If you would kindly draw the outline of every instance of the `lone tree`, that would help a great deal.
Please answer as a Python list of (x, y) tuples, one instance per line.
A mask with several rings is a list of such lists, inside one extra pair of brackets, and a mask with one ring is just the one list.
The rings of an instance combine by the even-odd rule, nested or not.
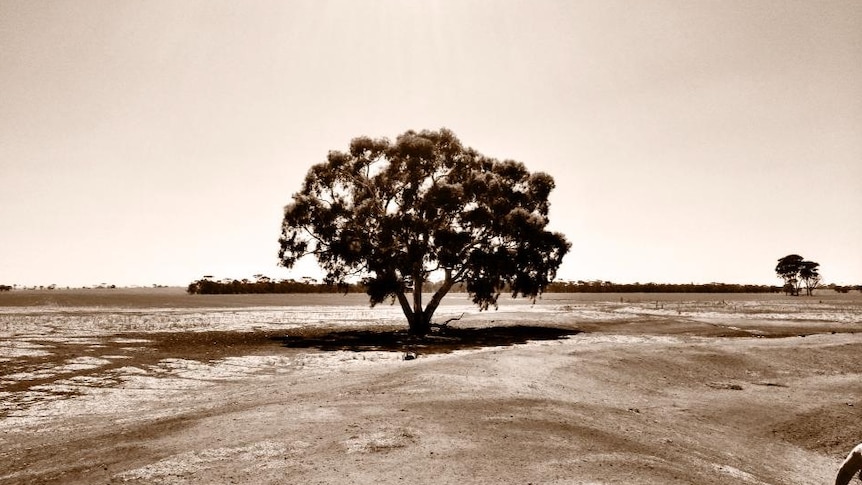
[(790, 254), (778, 260), (778, 263), (775, 269), (777, 275), (783, 279), (785, 283), (784, 287), (787, 294), (798, 296), (800, 293), (800, 289), (804, 282), (807, 295), (811, 296), (820, 283), (821, 279), (818, 271), (819, 263), (805, 260), (802, 256), (795, 254)]
[(791, 254), (779, 259), (775, 270), (778, 276), (784, 280), (784, 285), (785, 293), (796, 296), (799, 288), (799, 275), (800, 265), (804, 258), (796, 254)]
[[(555, 184), (551, 176), (542, 172), (531, 173), (520, 162), (494, 160), (463, 146), (451, 130), (405, 132), (392, 143), (387, 139), (353, 138), (347, 152), (330, 151), (326, 161), (311, 167), (301, 188), (284, 211), (279, 256), (281, 265), (290, 268), (303, 256), (313, 254), (326, 273), (325, 283), (342, 285), (353, 279), (363, 282), (372, 305), (391, 299), (397, 299), (408, 321), (410, 333), (421, 336), (430, 332), (432, 316), (445, 295), (456, 284), (463, 282), (472, 300), (482, 311), (496, 305), (501, 292), (508, 290), (514, 296), (536, 298), (553, 279), (570, 245), (562, 234), (546, 230), (549, 206), (548, 197)], [(423, 286), (433, 275), (442, 276), (442, 284), (423, 308)]]

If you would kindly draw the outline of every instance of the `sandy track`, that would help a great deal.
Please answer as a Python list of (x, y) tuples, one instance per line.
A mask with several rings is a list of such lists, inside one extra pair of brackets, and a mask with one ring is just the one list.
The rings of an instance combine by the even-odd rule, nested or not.
[(53, 404), (64, 409), (2, 429), (0, 483), (157, 483), (680, 483), (732, 484), (829, 483), (843, 456), (862, 436), (862, 380), (857, 369), (862, 334), (800, 332), (801, 328), (784, 328), (780, 338), (714, 336), (738, 331), (698, 323), (679, 322), (657, 326), (622, 324), (561, 339), (498, 347), (421, 355), (417, 360), (403, 361), (400, 352), (295, 349), (275, 340), (246, 335), (234, 346), (219, 345), (219, 353), (204, 339), (183, 341), (136, 364), (150, 374), (170, 354), (185, 366), (150, 380), (131, 380)]

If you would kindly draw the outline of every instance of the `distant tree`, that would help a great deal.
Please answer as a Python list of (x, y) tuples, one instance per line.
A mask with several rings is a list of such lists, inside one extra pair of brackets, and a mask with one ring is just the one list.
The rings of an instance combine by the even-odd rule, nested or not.
[(791, 254), (779, 259), (775, 270), (778, 276), (784, 280), (784, 286), (786, 294), (795, 295), (799, 295), (799, 272), (804, 258), (796, 254)]
[[(289, 269), (304, 255), (314, 255), (326, 274), (325, 283), (340, 285), (361, 278), (372, 305), (397, 298), (413, 334), (424, 335), (430, 330), (432, 316), (443, 298), (455, 284), (463, 282), (474, 303), (482, 310), (496, 304), (501, 291), (534, 298), (550, 283), (570, 246), (563, 234), (547, 231), (549, 194), (554, 187), (553, 177), (541, 172), (531, 173), (519, 162), (494, 160), (463, 146), (450, 130), (406, 132), (394, 141), (364, 137), (353, 139), (347, 152), (331, 151), (326, 162), (312, 166), (294, 200), (285, 208), (279, 252), (280, 263)], [(442, 273), (442, 283), (424, 308), (421, 294), (430, 275)]]
[(779, 259), (775, 270), (778, 276), (784, 280), (785, 284), (785, 293), (796, 296), (800, 295), (800, 288), (804, 284), (806, 289), (806, 293), (809, 297), (813, 294), (813, 290), (817, 288), (821, 280), (819, 273), (819, 263), (808, 261), (798, 254), (791, 254)]
[(799, 273), (799, 277), (804, 283), (807, 295), (812, 296), (814, 291), (818, 286), (821, 281), (821, 278), (818, 271), (820, 264), (812, 261), (802, 261), (800, 264)]
[(832, 284), (827, 285), (827, 289), (828, 288), (838, 293), (846, 294), (847, 293), (853, 288), (849, 286), (843, 286), (832, 283)]

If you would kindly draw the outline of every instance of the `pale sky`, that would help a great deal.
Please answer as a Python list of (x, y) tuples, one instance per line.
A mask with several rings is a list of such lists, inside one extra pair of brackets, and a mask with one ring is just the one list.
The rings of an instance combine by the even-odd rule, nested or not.
[(552, 228), (566, 234), (573, 246), (559, 273), (560, 279), (687, 283), (722, 282), (780, 284), (773, 271), (778, 258), (793, 252), (820, 263), (825, 283), (862, 283), (862, 3), (858, 1), (727, 0), (417, 1), (408, 0), (262, 1), (0, 0), (0, 284), (86, 286), (104, 283), (122, 285), (184, 285), (205, 275), (242, 278), (261, 273), (277, 278), (315, 274), (313, 262), (290, 272), (276, 266), (282, 212), (310, 166), (359, 135), (393, 138), (407, 130), (451, 128), (464, 144), (492, 157), (520, 160), (531, 170), (549, 172), (556, 180), (550, 217)]

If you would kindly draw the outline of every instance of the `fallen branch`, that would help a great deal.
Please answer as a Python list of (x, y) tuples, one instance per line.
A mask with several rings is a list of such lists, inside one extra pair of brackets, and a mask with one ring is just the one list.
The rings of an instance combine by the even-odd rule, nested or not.
[(451, 318), (442, 323), (432, 323), (429, 325), (433, 328), (442, 329), (447, 327), (451, 322), (459, 320), (463, 318), (464, 314), (463, 312), (460, 316)]

